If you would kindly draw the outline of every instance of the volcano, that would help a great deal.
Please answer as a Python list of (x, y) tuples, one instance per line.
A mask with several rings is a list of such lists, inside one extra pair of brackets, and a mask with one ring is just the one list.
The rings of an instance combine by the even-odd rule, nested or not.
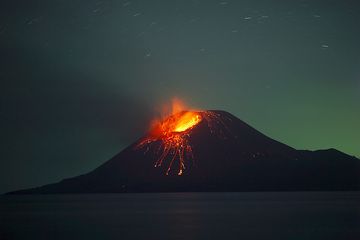
[(270, 138), (266, 136), (231, 114), (224, 111), (208, 110), (206, 111), (182, 111), (158, 122), (147, 134), (105, 163), (89, 173), (40, 187), (12, 192), (17, 193), (90, 193), (110, 192), (114, 193), (135, 192), (165, 192), (188, 191), (293, 191), (316, 190), (360, 190), (360, 160), (336, 150), (332, 149), (314, 151), (298, 150)]

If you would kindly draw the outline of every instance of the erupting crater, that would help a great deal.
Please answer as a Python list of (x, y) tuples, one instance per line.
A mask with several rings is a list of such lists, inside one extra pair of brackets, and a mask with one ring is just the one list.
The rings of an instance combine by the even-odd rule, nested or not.
[(147, 137), (139, 142), (136, 146), (138, 148), (146, 148), (145, 154), (149, 150), (149, 146), (154, 142), (160, 141), (160, 145), (156, 151), (159, 156), (155, 163), (154, 167), (159, 167), (166, 163), (164, 162), (169, 159), (170, 161), (167, 166), (166, 175), (168, 175), (174, 166), (173, 166), (177, 161), (178, 165), (177, 175), (182, 175), (185, 169), (185, 159), (193, 159), (192, 147), (189, 142), (189, 133), (191, 129), (202, 121), (202, 117), (200, 112), (190, 111), (183, 111), (170, 116), (162, 121), (157, 121)]
[(163, 167), (166, 175), (183, 175), (184, 171), (187, 167), (185, 163), (194, 162), (193, 150), (190, 141), (192, 131), (200, 122), (205, 121), (207, 126), (209, 129), (211, 134), (215, 134), (220, 138), (226, 138), (223, 129), (227, 130), (227, 127), (221, 116), (217, 113), (213, 111), (205, 111), (193, 110), (195, 111), (184, 110), (184, 105), (180, 102), (174, 100), (172, 107), (171, 115), (162, 119), (153, 121), (152, 127), (146, 137), (142, 138), (136, 145), (136, 149), (143, 150), (144, 154), (150, 153), (150, 156), (157, 156), (153, 167)]
[(159, 124), (160, 130), (163, 135), (174, 133), (184, 132), (190, 129), (199, 123), (202, 119), (200, 114), (196, 112), (186, 111), (173, 115), (169, 117), (164, 121)]

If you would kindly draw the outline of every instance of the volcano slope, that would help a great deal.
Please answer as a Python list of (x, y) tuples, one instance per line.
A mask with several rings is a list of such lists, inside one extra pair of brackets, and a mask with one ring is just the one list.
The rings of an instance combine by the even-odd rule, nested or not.
[(298, 150), (276, 141), (264, 135), (229, 113), (222, 111), (182, 112), (168, 118), (139, 140), (122, 151), (111, 159), (89, 173), (40, 187), (12, 192), (19, 194), (46, 193), (93, 193), (154, 192), (201, 191), (294, 191), (317, 190), (360, 190), (360, 160), (333, 149), (313, 151)]

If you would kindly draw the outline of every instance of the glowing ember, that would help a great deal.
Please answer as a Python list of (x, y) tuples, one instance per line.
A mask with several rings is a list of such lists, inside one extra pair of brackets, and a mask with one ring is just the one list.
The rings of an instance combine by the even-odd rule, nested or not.
[(197, 124), (201, 121), (201, 117), (198, 113), (192, 112), (182, 112), (182, 113), (174, 115), (170, 117), (161, 123), (160, 124), (161, 132), (164, 136), (170, 133), (179, 132), (183, 132), (191, 128)]
[(136, 148), (146, 148), (145, 154), (149, 150), (150, 144), (157, 141), (161, 142), (156, 152), (159, 156), (155, 163), (154, 167), (159, 167), (166, 163), (167, 165), (166, 175), (169, 174), (174, 164), (178, 163), (177, 174), (182, 175), (185, 168), (185, 159), (193, 159), (192, 149), (189, 140), (189, 132), (194, 126), (201, 122), (202, 118), (200, 112), (190, 111), (184, 111), (185, 106), (179, 99), (173, 99), (172, 105), (168, 115), (171, 115), (162, 119), (153, 121), (149, 136), (138, 143)]
[(168, 157), (171, 159), (166, 172), (166, 175), (168, 175), (174, 163), (178, 161), (178, 175), (182, 175), (185, 168), (185, 159), (192, 158), (192, 149), (189, 143), (189, 131), (202, 120), (201, 115), (196, 112), (183, 112), (176, 114), (169, 117), (163, 121), (157, 124), (152, 130), (149, 137), (140, 142), (137, 147), (141, 148), (153, 142), (160, 140), (162, 143), (159, 148), (160, 156), (155, 163), (155, 167), (160, 167)]
[(174, 132), (182, 132), (192, 127), (197, 124), (201, 121), (201, 119), (200, 115), (192, 112), (188, 112), (186, 113), (178, 119), (175, 127)]
[[(219, 125), (225, 125), (221, 118), (215, 113), (208, 111), (184, 111), (184, 105), (179, 100), (175, 100), (173, 103), (170, 117), (166, 117), (165, 119), (157, 120), (153, 121), (151, 130), (148, 136), (140, 141), (136, 146), (137, 149), (145, 149), (144, 154), (145, 154), (151, 149), (155, 154), (159, 156), (154, 165), (156, 168), (167, 164), (167, 169), (165, 174), (169, 175), (176, 162), (177, 164), (177, 175), (183, 175), (185, 168), (185, 160), (193, 160), (192, 148), (189, 141), (191, 130), (204, 119), (212, 134), (216, 134), (222, 138), (226, 138), (224, 132), (217, 130), (222, 128), (216, 127)], [(160, 141), (160, 143), (157, 149), (152, 149), (153, 143)]]

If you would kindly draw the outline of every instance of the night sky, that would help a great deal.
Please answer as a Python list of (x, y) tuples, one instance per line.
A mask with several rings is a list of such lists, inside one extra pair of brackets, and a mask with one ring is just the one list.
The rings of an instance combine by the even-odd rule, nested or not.
[(351, 155), (360, 156), (360, 2), (347, 0), (327, 1), (231, 0), (226, 1), (194, 0), (144, 0), (140, 1), (98, 0), (58, 0), (24, 1), (15, 0), (2, 3), (0, 10), (0, 181), (0, 192), (46, 184), (90, 171), (110, 158), (142, 135), (160, 106), (176, 96), (195, 108), (227, 110), (272, 138), (299, 149), (321, 149), (334, 147)]

